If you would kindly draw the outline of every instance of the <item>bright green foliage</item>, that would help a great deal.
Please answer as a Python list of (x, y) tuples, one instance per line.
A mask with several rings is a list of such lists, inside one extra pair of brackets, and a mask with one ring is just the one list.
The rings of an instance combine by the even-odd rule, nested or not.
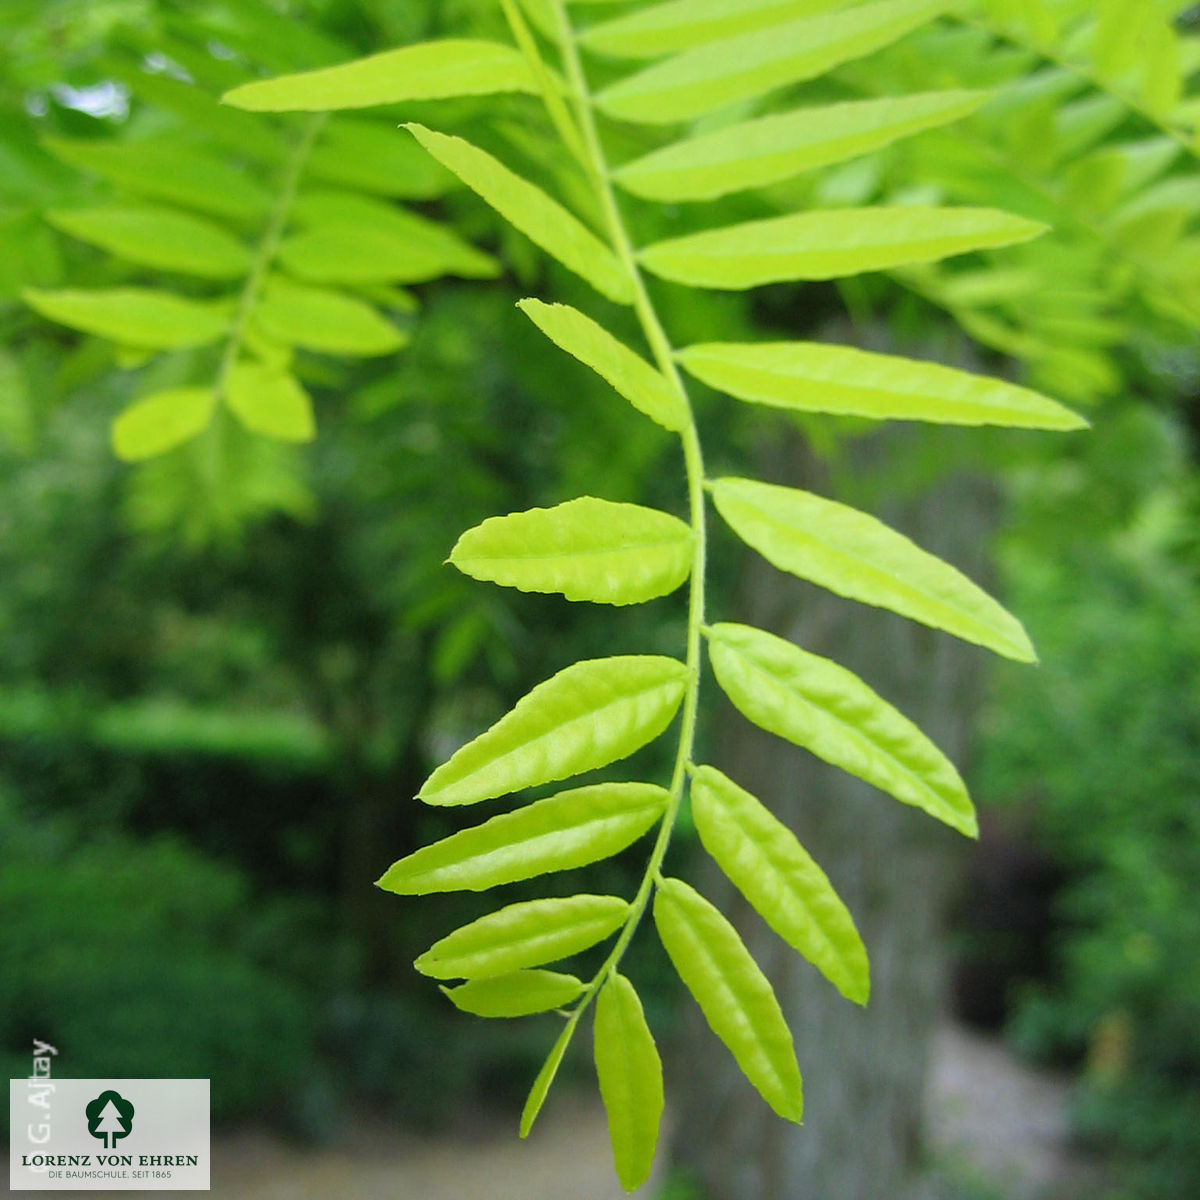
[(285, 441), (309, 441), (315, 434), (315, 425), (310, 398), (293, 376), (266, 363), (247, 361), (235, 364), (227, 374), (223, 396), (228, 407), (249, 430)]
[(404, 346), (408, 339), (406, 334), (384, 318), (369, 304), (338, 292), (279, 279), (269, 284), (254, 314), (253, 325), (266, 338), (282, 346), (301, 347), (320, 352), (353, 356), (371, 356), (388, 354)]
[(548, 305), (539, 300), (530, 298), (520, 301), (518, 306), (553, 342), (591, 368), (636, 408), (669, 431), (680, 432), (687, 426), (690, 416), (685, 404), (661, 373), (590, 318), (569, 306), (561, 304)]
[(849, 999), (865, 1006), (869, 992), (868, 956), (850, 915), (825, 876), (790, 831), (754, 797), (714, 768), (705, 766), (695, 770), (691, 796), (696, 829), (706, 850), (775, 932), (812, 963)]
[(442, 987), (442, 991), (460, 1010), (479, 1016), (497, 1018), (513, 1018), (560, 1008), (576, 999), (583, 990), (583, 983), (574, 976), (544, 970), (535, 969), (515, 971), (510, 974), (474, 979), (452, 988)]
[(216, 399), (210, 389), (188, 388), (168, 390), (145, 398), (128, 407), (112, 425), (112, 440), (115, 453), (122, 459), (133, 461), (149, 458), (162, 453), (191, 438), (208, 424)]
[(466, 575), (531, 592), (557, 592), (569, 599), (623, 605), (640, 603), (672, 592), (686, 580), (692, 563), (691, 532), (687, 524), (668, 514), (635, 505), (584, 497), (553, 507), (492, 518), (463, 534), (451, 553), (450, 561)]
[(662, 1065), (638, 995), (630, 982), (614, 970), (600, 992), (595, 1004), (594, 1057), (601, 1094), (606, 1108), (617, 1175), (623, 1187), (629, 1192), (646, 1182), (653, 1165), (664, 1101)]
[(712, 486), (716, 508), (734, 531), (775, 566), (849, 598), (891, 610), (1019, 661), (1035, 661), (1034, 650), (1019, 622), (961, 573), (865, 513), (807, 492), (748, 480), (729, 478), (715, 481)]
[[(575, 600), (630, 605), (689, 586), (685, 658), (625, 654), (567, 665), (432, 772), (418, 798), (435, 805), (474, 804), (606, 766), (651, 742), (683, 711), (669, 785), (600, 782), (530, 802), (408, 855), (379, 884), (400, 894), (489, 887), (605, 858), (659, 827), (634, 898), (580, 896), (513, 904), (449, 935), (416, 961), (421, 972), (471, 981), (448, 992), (462, 1008), (492, 1015), (565, 1006), (565, 1025), (533, 1084), (519, 1126), (528, 1135), (581, 1018), (596, 1003), (595, 1054), (620, 1182), (632, 1189), (649, 1175), (662, 1104), (661, 1069), (633, 982), (620, 973), (625, 950), (649, 907), (672, 964), (750, 1081), (783, 1118), (800, 1121), (803, 1092), (791, 1036), (769, 983), (728, 921), (687, 884), (662, 873), (687, 782), (702, 843), (770, 926), (850, 999), (864, 1003), (870, 986), (866, 952), (850, 916), (819, 867), (762, 803), (693, 755), (705, 653), (721, 686), (750, 719), (965, 833), (975, 833), (973, 809), (955, 769), (920, 731), (846, 669), (745, 625), (706, 624), (707, 491), (735, 534), (778, 566), (847, 597), (888, 608), (1023, 662), (1035, 655), (1019, 622), (962, 575), (866, 514), (805, 492), (739, 479), (710, 480), (680, 367), (730, 396), (798, 413), (1071, 430), (1086, 422), (1038, 392), (939, 366), (836, 346), (707, 342), (676, 352), (644, 272), (684, 286), (731, 290), (892, 270), (926, 297), (957, 285), (965, 324), (981, 319), (961, 296), (1029, 295), (1022, 260), (994, 266), (989, 251), (1023, 244), (1045, 232), (1047, 214), (1025, 205), (1009, 213), (1006, 187), (974, 195), (886, 194), (889, 203), (866, 204), (876, 185), (822, 195), (802, 173), (941, 136), (1003, 102), (940, 66), (943, 0), (677, 0), (627, 7), (577, 31), (585, 0), (500, 0), (517, 49), (488, 61), (506, 63), (505, 88), (534, 96), (553, 146), (503, 120), (491, 131), (539, 166), (537, 184), (465, 138), (407, 123), (416, 142), (519, 232), (637, 320), (641, 348), (626, 345), (596, 314), (530, 297), (518, 305), (541, 332), (680, 441), (687, 485), (688, 517), (589, 497), (487, 520), (461, 536), (449, 561), (469, 576)], [(234, 91), (230, 102), (311, 110), (462, 93), (465, 53), (430, 43)], [(283, 247), (296, 271), (350, 270), (348, 252), (312, 249), (332, 226), (377, 225), (342, 216), (338, 199), (300, 200), (304, 231)], [(700, 200), (746, 191), (737, 224), (720, 225), (721, 213), (685, 221), (671, 208), (628, 222), (612, 185), (645, 202)], [(540, 967), (617, 935), (589, 981), (540, 972)], [(583, 52), (639, 62), (593, 93)], [(652, 128), (621, 131), (627, 160), (615, 169), (604, 143), (604, 116)], [(822, 86), (803, 108), (774, 105), (780, 90), (821, 76)], [(857, 59), (889, 64), (895, 86), (863, 86)], [(1080, 145), (1111, 114), (1086, 110), (1075, 118)], [(966, 269), (932, 266), (968, 254)], [(919, 81), (903, 74), (910, 60), (922, 64)], [(412, 77), (385, 67), (416, 63)], [(659, 127), (696, 120), (676, 135)]]
[(408, 125), (410, 131), (435, 159), (456, 175), (516, 228), (611, 300), (628, 303), (632, 295), (630, 284), (614, 254), (570, 212), (540, 189), (518, 176), (493, 156), (462, 139), (437, 133), (418, 125)]
[(570, 897), (530, 901), (514, 904), (481, 918), (443, 938), (417, 959), (415, 965), (423, 974), (439, 979), (490, 977), (553, 962), (585, 950), (615, 931), (624, 921), (628, 911), (628, 903), (613, 896), (578, 895)]
[(806, 749), (826, 761), (881, 788), (903, 802), (913, 804), (969, 836), (977, 836), (976, 814), (956, 769), (916, 727), (844, 667), (803, 650), (786, 640), (743, 625), (719, 624), (709, 632), (712, 665), (721, 688), (741, 712), (755, 724)]
[(44, 316), (76, 329), (131, 346), (170, 349), (207, 344), (220, 338), (228, 326), (228, 316), (212, 306), (157, 291), (127, 288), (110, 289), (46, 291), (28, 290), (24, 295), (26, 302)]
[(960, 118), (978, 108), (987, 95), (968, 91), (945, 91), (878, 101), (854, 101), (753, 119), (666, 146), (626, 164), (614, 171), (614, 178), (627, 192), (647, 199), (669, 201), (709, 199), (786, 180), (802, 172), (851, 159), (922, 130)]
[(299, 111), (319, 112), (370, 107), (382, 104), (504, 92), (535, 91), (531, 70), (518, 52), (502, 44), (461, 39), (447, 39), (380, 53), (351, 63), (244, 85), (229, 92), (224, 101), (250, 111)]
[(816, 343), (775, 343), (743, 344), (713, 343), (687, 347), (676, 356), (690, 374), (708, 385), (741, 399), (785, 409), (882, 419), (906, 419), (965, 425), (995, 425), (1064, 430), (1084, 428), (1088, 422), (1059, 404), (1018, 385), (945, 367), (850, 348)]
[(654, 905), (654, 923), (676, 970), (699, 1005), (710, 1027), (730, 1050), (743, 1072), (778, 1115), (800, 1123), (803, 1107), (801, 1078), (794, 1051), (793, 1041), (772, 988), (728, 920), (693, 888), (678, 879), (663, 879), (657, 886)]
[(664, 731), (683, 699), (687, 671), (683, 663), (661, 656), (622, 656), (575, 663), (536, 687), (492, 727), (459, 750), (426, 780), (418, 796), (428, 803), (443, 805), (468, 804), (569, 777), (628, 756)]
[(1023, 242), (1044, 232), (1044, 226), (994, 210), (911, 207), (818, 211), (755, 221), (656, 243), (639, 252), (641, 264), (664, 279), (700, 287), (739, 290), (774, 282), (829, 279), (941, 259), (971, 251)]
[(377, 884), (387, 891), (412, 895), (460, 889), (481, 890), (550, 872), (572, 868), (612, 856), (646, 833), (663, 816), (669, 793), (654, 784), (610, 783), (574, 789), (493, 818), (419, 850), (392, 865)]

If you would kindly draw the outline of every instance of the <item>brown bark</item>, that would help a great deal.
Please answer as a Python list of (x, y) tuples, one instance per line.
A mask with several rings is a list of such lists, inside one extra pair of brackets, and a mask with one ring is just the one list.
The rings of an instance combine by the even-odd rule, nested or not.
[[(685, 1041), (687, 1080), (674, 1154), (696, 1174), (708, 1200), (908, 1200), (921, 1195), (922, 1104), (931, 1033), (943, 997), (944, 915), (949, 887), (967, 842), (926, 816), (750, 725), (727, 705), (714, 739), (716, 762), (789, 824), (830, 877), (854, 916), (872, 959), (872, 997), (866, 1010), (856, 1008), (770, 932), (709, 863), (700, 869), (703, 890), (729, 913), (774, 985), (794, 1035), (806, 1087), (804, 1127), (783, 1124), (757, 1096), (693, 1009)], [(979, 697), (986, 652), (911, 622), (806, 586), (757, 559), (747, 564), (739, 617), (847, 665), (920, 726), (962, 768)], [(986, 585), (986, 546), (996, 513), (993, 488), (967, 473), (944, 474), (933, 486), (883, 509), (833, 486), (827, 470), (793, 443), (772, 472), (779, 481), (858, 503)], [(962, 434), (888, 432), (857, 442), (851, 456), (854, 480), (867, 480), (921, 439), (938, 438), (952, 462)]]

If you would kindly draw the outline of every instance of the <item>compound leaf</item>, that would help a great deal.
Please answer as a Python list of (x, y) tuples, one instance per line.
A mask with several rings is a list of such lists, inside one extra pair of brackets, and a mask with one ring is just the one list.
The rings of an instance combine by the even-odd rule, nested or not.
[(913, 205), (805, 212), (743, 223), (666, 240), (643, 249), (637, 256), (646, 268), (665, 279), (695, 286), (739, 290), (768, 283), (795, 280), (821, 280), (937, 260), (971, 251), (1025, 242), (1045, 232), (1044, 225), (997, 210), (981, 208), (938, 208)]
[(360, 300), (326, 289), (301, 285), (276, 276), (269, 280), (252, 316), (259, 331), (277, 343), (326, 353), (349, 356), (370, 356), (387, 354), (407, 344), (408, 336), (382, 317), (373, 307)]
[(576, 663), (533, 688), (512, 710), (432, 773), (418, 794), (420, 799), (435, 805), (469, 804), (567, 777), (623, 758), (664, 732), (681, 702), (688, 670), (682, 663), (664, 656), (619, 656)]
[(392, 865), (378, 882), (379, 887), (398, 894), (415, 895), (464, 889), (477, 891), (555, 871), (570, 869), (612, 856), (640, 837), (662, 817), (669, 794), (659, 786), (636, 783), (605, 783), (567, 791), (491, 819), (422, 848)]
[(1061, 430), (1083, 429), (1088, 423), (1067, 408), (1035, 392), (1013, 384), (936, 364), (828, 344), (793, 342), (745, 344), (717, 343), (693, 345), (677, 355), (690, 374), (708, 385), (740, 399), (795, 411), (818, 412), (878, 419), (902, 419), (966, 425), (994, 425)]
[(475, 979), (502, 975), (569, 957), (596, 944), (617, 930), (628, 916), (629, 904), (616, 896), (583, 895), (535, 900), (514, 904), (485, 916), (447, 935), (416, 959), (414, 965), (424, 975), (439, 979)]
[(549, 304), (528, 297), (518, 302), (518, 306), (550, 340), (597, 373), (638, 410), (668, 430), (679, 433), (689, 424), (690, 416), (686, 403), (660, 372), (588, 316), (565, 304)]
[(677, 122), (817, 76), (834, 67), (886, 46), (947, 8), (949, 0), (878, 0), (846, 10), (792, 21), (695, 47), (621, 80), (598, 93), (595, 103), (609, 116), (625, 120), (657, 124)]
[(509, 169), (496, 158), (463, 139), (434, 132), (420, 125), (410, 123), (406, 126), (430, 154), (528, 238), (613, 301), (625, 304), (632, 302), (632, 284), (613, 252), (556, 200)]
[(987, 97), (987, 92), (945, 91), (874, 100), (854, 101), (756, 118), (672, 144), (623, 165), (614, 172), (614, 179), (624, 190), (643, 198), (662, 201), (704, 200), (785, 180), (801, 172), (851, 159), (909, 135), (959, 118), (975, 110)]
[(710, 653), (717, 681), (735, 705), (754, 724), (807, 749), (820, 758), (921, 809), (970, 837), (978, 836), (975, 813), (964, 784), (953, 765), (914, 724), (876, 694), (853, 673), (831, 661), (805, 651), (786, 640), (744, 625), (718, 624), (710, 632)]
[(866, 513), (804, 491), (728, 477), (712, 484), (716, 508), (738, 536), (775, 566), (849, 598), (891, 610), (1019, 661), (1036, 661), (1036, 654), (1020, 622), (957, 570)]
[(802, 1084), (791, 1035), (771, 986), (728, 920), (693, 888), (676, 878), (660, 881), (654, 899), (654, 918), (661, 940), (679, 975), (697, 1002), (711, 1028), (729, 1049), (742, 1071), (779, 1116), (798, 1123), (802, 1120)]
[(536, 84), (523, 57), (509, 45), (470, 39), (446, 39), (425, 42), (379, 53), (342, 64), (241, 85), (226, 93), (222, 102), (250, 111), (323, 111), (353, 109), (410, 101), (509, 92), (536, 92)]
[(248, 430), (278, 439), (293, 442), (310, 441), (315, 435), (315, 421), (310, 397), (293, 377), (282, 369), (258, 362), (240, 361), (232, 367), (225, 382), (224, 397), (226, 404)]
[(209, 424), (216, 401), (213, 388), (179, 388), (158, 393), (137, 401), (124, 410), (115, 420), (112, 427), (112, 442), (115, 454), (126, 461), (139, 461), (165, 452), (197, 435)]
[(606, 1112), (616, 1172), (623, 1188), (630, 1192), (644, 1184), (652, 1170), (664, 1103), (663, 1068), (638, 995), (629, 980), (614, 971), (597, 996), (594, 1030), (594, 1057), (599, 1085)]
[(528, 592), (561, 593), (569, 599), (627, 606), (669, 594), (685, 582), (691, 567), (692, 537), (690, 526), (673, 515), (636, 505), (583, 496), (548, 509), (537, 508), (487, 520), (460, 536), (449, 559), (464, 574)]
[(441, 987), (442, 992), (462, 1011), (486, 1018), (513, 1018), (557, 1009), (573, 1001), (583, 990), (583, 983), (574, 976), (543, 970), (518, 970), (504, 975), (471, 980), (455, 987)]
[(54, 210), (46, 214), (47, 220), (58, 229), (133, 263), (158, 269), (215, 279), (235, 279), (249, 272), (251, 257), (243, 245), (219, 226), (207, 220), (165, 208), (146, 206), (107, 205), (88, 209)]
[(794, 834), (753, 796), (715, 769), (704, 765), (696, 771), (690, 795), (697, 830), (703, 846), (771, 928), (826, 976), (846, 998), (865, 1006), (869, 992), (869, 969), (866, 951), (851, 916), (823, 872), (798, 842)]
[(128, 346), (149, 349), (172, 349), (205, 344), (217, 340), (227, 331), (228, 318), (214, 306), (160, 291), (136, 288), (79, 290), (25, 290), (22, 295), (26, 302), (40, 314), (63, 325)]

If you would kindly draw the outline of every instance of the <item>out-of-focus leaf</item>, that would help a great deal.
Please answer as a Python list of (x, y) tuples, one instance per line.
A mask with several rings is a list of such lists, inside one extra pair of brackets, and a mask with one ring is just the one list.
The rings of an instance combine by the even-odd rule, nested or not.
[(215, 395), (212, 388), (179, 388), (154, 394), (133, 403), (115, 419), (112, 429), (112, 445), (117, 456), (127, 461), (138, 461), (159, 455), (191, 439), (207, 427), (215, 405)]
[(125, 345), (150, 349), (170, 349), (204, 344), (217, 340), (227, 331), (228, 318), (214, 306), (150, 289), (124, 288), (120, 289), (54, 290), (27, 289), (23, 293), (24, 300), (40, 314), (69, 327)]
[(312, 440), (315, 435), (315, 422), (311, 399), (293, 376), (283, 370), (259, 362), (243, 361), (232, 366), (225, 384), (224, 397), (226, 404), (249, 430), (284, 441), (301, 442)]
[(269, 281), (253, 313), (253, 319), (260, 332), (278, 343), (333, 354), (352, 356), (370, 356), (387, 354), (407, 344), (408, 336), (382, 317), (373, 307), (360, 300), (325, 289), (302, 285), (277, 277)]

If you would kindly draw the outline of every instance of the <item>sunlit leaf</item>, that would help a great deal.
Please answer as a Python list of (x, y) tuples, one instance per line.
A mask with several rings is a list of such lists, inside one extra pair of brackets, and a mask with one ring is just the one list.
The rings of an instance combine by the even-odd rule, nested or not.
[(463, 39), (449, 39), (420, 43), (372, 55), (351, 62), (242, 85), (224, 95), (224, 103), (254, 111), (321, 111), (362, 108), (409, 101), (508, 92), (535, 92), (536, 86), (525, 60), (514, 48), (500, 43)]
[(431, 775), (418, 794), (424, 802), (440, 805), (468, 804), (567, 777), (623, 758), (664, 732), (683, 697), (687, 670), (681, 662), (663, 656), (619, 656), (576, 663), (535, 687), (506, 716), (461, 749)]
[(866, 952), (852, 918), (822, 870), (805, 851), (792, 832), (749, 793), (710, 766), (697, 769), (691, 791), (692, 809), (701, 844), (775, 932), (820, 970), (846, 998), (865, 1005), (869, 994), (869, 970)]
[(667, 878), (657, 886), (653, 908), (655, 924), (674, 967), (700, 1007), (710, 1027), (725, 1044), (746, 1076), (778, 1115), (799, 1124), (802, 1117), (802, 1084), (791, 1035), (770, 983), (754, 961), (730, 922), (695, 890), (681, 880)]
[(632, 302), (632, 283), (613, 252), (574, 216), (542, 190), (520, 177), (491, 155), (461, 138), (440, 134), (414, 123), (407, 127), (430, 154), (465, 183), (520, 232), (613, 301), (626, 304)]
[(629, 980), (613, 971), (597, 997), (594, 1031), (594, 1057), (601, 1095), (604, 1102), (617, 1176), (625, 1191), (632, 1191), (645, 1183), (653, 1166), (664, 1102), (662, 1065), (638, 995)]
[(574, 868), (612, 856), (640, 837), (661, 818), (669, 795), (662, 787), (637, 783), (606, 783), (570, 790), (494, 818), (422, 848), (393, 864), (378, 882), (379, 888), (400, 894), (413, 895), (456, 890), (481, 890), (551, 872)]
[(857, 209), (812, 211), (754, 221), (663, 241), (643, 249), (637, 256), (646, 268), (665, 279), (695, 286), (739, 290), (773, 282), (829, 279), (909, 264), (934, 261), (975, 250), (999, 247), (1030, 240), (1045, 231), (1044, 225), (1002, 212), (984, 208), (878, 207)]
[(304, 178), (315, 178), (382, 196), (427, 200), (439, 197), (457, 185), (452, 177), (392, 122), (341, 116), (327, 124), (310, 152), (304, 168)]
[(276, 276), (269, 281), (253, 313), (253, 319), (260, 332), (278, 343), (333, 354), (352, 356), (370, 356), (388, 354), (404, 345), (409, 338), (363, 301), (325, 289), (301, 285)]
[(164, 208), (145, 206), (107, 205), (88, 209), (54, 210), (46, 214), (47, 219), (60, 230), (136, 264), (214, 279), (234, 279), (249, 272), (251, 258), (245, 247), (218, 225), (206, 220)]
[(627, 605), (639, 603), (674, 592), (686, 579), (691, 567), (692, 537), (689, 525), (668, 513), (627, 503), (616, 503), (592, 497), (581, 497), (547, 509), (535, 509), (490, 519), (461, 535), (449, 559), (464, 574), (530, 592), (559, 592), (571, 600)]
[(988, 95), (980, 92), (948, 91), (843, 103), (756, 118), (666, 146), (618, 168), (613, 177), (625, 190), (645, 198), (663, 201), (703, 200), (782, 181), (803, 171), (851, 159), (919, 131), (958, 119), (976, 109)]
[(886, 46), (947, 8), (950, 0), (877, 0), (842, 11), (804, 18), (695, 47), (610, 85), (596, 95), (597, 105), (610, 117), (649, 123), (669, 123), (686, 120), (727, 105), (818, 76), (831, 68)]
[(1020, 622), (957, 570), (866, 513), (804, 491), (742, 479), (726, 478), (713, 483), (713, 496), (719, 512), (739, 537), (779, 568), (852, 599), (888, 609), (1020, 661), (1036, 661), (1034, 650)]
[(137, 401), (124, 410), (115, 420), (112, 427), (112, 445), (117, 456), (127, 461), (138, 461), (159, 455), (189, 440), (205, 429), (211, 419), (216, 400), (213, 388), (179, 388), (158, 393)]
[(437, 979), (475, 979), (502, 975), (566, 958), (590, 947), (617, 931), (628, 915), (629, 903), (615, 896), (577, 895), (568, 897), (533, 900), (510, 905), (462, 927), (442, 939), (415, 960), (417, 971)]
[(315, 422), (311, 399), (293, 376), (281, 369), (257, 362), (240, 361), (231, 368), (225, 383), (224, 398), (228, 407), (249, 430), (285, 441), (302, 442), (311, 440), (315, 435)]
[(219, 339), (228, 329), (228, 317), (212, 305), (149, 289), (123, 288), (80, 290), (46, 290), (28, 289), (21, 294), (26, 302), (40, 314), (63, 325), (126, 345), (150, 349), (169, 349), (206, 344)]
[(444, 994), (462, 1011), (486, 1018), (513, 1018), (557, 1009), (573, 1001), (583, 990), (583, 983), (574, 976), (543, 970), (522, 970), (503, 975), (474, 979), (455, 987), (441, 987)]
[(691, 346), (677, 355), (690, 374), (708, 385), (741, 399), (790, 410), (886, 419), (902, 419), (966, 425), (993, 425), (1062, 430), (1085, 428), (1088, 423), (1072, 411), (1028, 389), (993, 378), (930, 363), (821, 343), (782, 342), (748, 344), (714, 343)]
[(271, 194), (246, 174), (217, 157), (174, 141), (111, 141), (50, 138), (45, 144), (55, 156), (72, 166), (89, 171), (137, 194), (237, 220), (259, 218), (270, 208)]
[(968, 836), (977, 836), (976, 816), (965, 786), (954, 766), (913, 723), (882, 699), (850, 671), (829, 660), (807, 652), (784, 639), (743, 625), (717, 624), (710, 632), (710, 655), (719, 684), (740, 711), (754, 723), (811, 751), (822, 759), (923, 810)]
[(528, 298), (518, 302), (518, 306), (549, 339), (597, 373), (637, 409), (668, 430), (678, 432), (687, 427), (690, 417), (686, 402), (658, 371), (588, 316), (565, 304), (548, 304), (536, 299)]

